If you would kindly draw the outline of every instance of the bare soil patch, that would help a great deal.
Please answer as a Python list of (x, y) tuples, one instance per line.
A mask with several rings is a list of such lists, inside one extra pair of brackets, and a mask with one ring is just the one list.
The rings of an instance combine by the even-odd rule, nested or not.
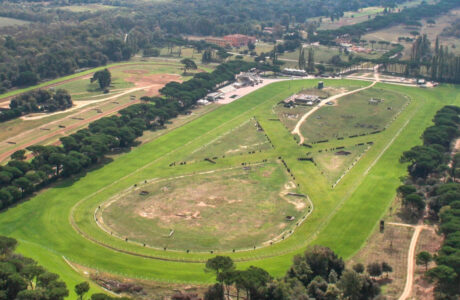
[(306, 198), (286, 196), (287, 192), (297, 192), (288, 182), (287, 176), (280, 165), (272, 163), (263, 165), (253, 166), (249, 169), (238, 168), (216, 171), (212, 173), (191, 174), (143, 185), (119, 195), (114, 201), (110, 200), (103, 206), (102, 215), (105, 225), (118, 236), (127, 237), (131, 240), (147, 244), (152, 247), (166, 247), (176, 249), (207, 250), (251, 248), (255, 245), (260, 245), (283, 234), (285, 230), (293, 229), (294, 223), (286, 220), (286, 216), (294, 216), (297, 220), (301, 216), (306, 205)]
[(406, 227), (390, 225), (386, 224), (385, 227), (384, 233), (380, 233), (377, 229), (374, 233), (368, 240), (364, 248), (363, 248), (349, 261), (347, 263), (350, 267), (357, 263), (361, 263), (365, 265), (374, 262), (378, 262), (380, 263), (384, 261), (390, 264), (393, 268), (393, 272), (389, 274), (388, 279), (384, 278), (386, 283), (382, 287), (383, 294), (390, 299), (397, 299), (398, 297), (403, 291), (406, 278), (407, 264), (407, 257), (409, 246), (414, 229), (410, 227)]
[(182, 82), (181, 76), (176, 74), (158, 74), (144, 75), (148, 71), (140, 70), (127, 70), (122, 72), (128, 73), (134, 75), (124, 79), (128, 82), (133, 83), (136, 87), (141, 88), (145, 88), (146, 96), (154, 96), (159, 94), (159, 90), (165, 85), (171, 81)]

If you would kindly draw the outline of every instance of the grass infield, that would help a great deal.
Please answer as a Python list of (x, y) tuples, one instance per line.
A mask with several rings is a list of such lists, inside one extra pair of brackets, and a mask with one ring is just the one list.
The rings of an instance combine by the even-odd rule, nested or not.
[[(61, 275), (70, 287), (84, 279), (66, 263), (64, 259), (91, 268), (128, 277), (170, 282), (209, 283), (213, 281), (212, 275), (203, 271), (205, 261), (217, 254), (230, 255), (241, 269), (253, 265), (264, 268), (274, 276), (282, 276), (291, 263), (293, 255), (300, 253), (309, 245), (320, 244), (329, 247), (346, 259), (361, 248), (394, 197), (396, 188), (400, 183), (399, 178), (406, 174), (406, 166), (398, 163), (402, 152), (421, 142), (420, 135), (431, 122), (432, 117), (439, 108), (448, 104), (460, 104), (459, 87), (443, 85), (435, 89), (422, 89), (380, 84), (375, 87), (387, 91), (393, 91), (408, 96), (411, 101), (385, 130), (372, 136), (373, 144), (334, 189), (327, 178), (321, 174), (321, 170), (308, 161), (298, 161), (299, 157), (305, 157), (307, 151), (314, 151), (326, 147), (351, 146), (368, 140), (367, 136), (332, 141), (315, 145), (310, 149), (300, 146), (280, 121), (272, 120), (278, 118), (272, 108), (279, 102), (297, 91), (317, 85), (317, 80), (301, 80), (272, 84), (232, 103), (221, 107), (117, 158), (111, 163), (73, 180), (64, 181), (23, 203), (0, 214), (0, 234), (12, 236), (20, 241), (19, 252), (38, 260), (40, 264)], [(195, 172), (203, 172), (264, 162), (280, 163), (280, 156), (285, 163), (300, 192), (308, 195), (313, 204), (313, 210), (290, 236), (272, 245), (233, 253), (230, 249), (205, 253), (153, 249), (137, 243), (126, 242), (101, 230), (95, 222), (94, 214), (99, 205), (111, 197), (135, 185), (141, 186), (146, 179), (157, 178), (167, 178)], [(174, 162), (179, 162), (196, 149), (211, 143), (254, 116), (257, 120), (274, 147), (260, 152), (240, 154), (218, 159), (216, 165), (203, 161), (184, 165), (168, 166)], [(327, 86), (366, 85), (369, 83), (344, 80), (325, 80)]]

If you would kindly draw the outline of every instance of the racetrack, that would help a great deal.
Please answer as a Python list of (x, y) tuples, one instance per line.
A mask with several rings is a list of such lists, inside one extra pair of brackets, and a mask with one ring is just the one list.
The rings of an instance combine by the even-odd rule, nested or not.
[[(300, 162), (296, 159), (305, 155), (305, 148), (297, 145), (291, 134), (278, 122), (270, 121), (273, 116), (271, 107), (291, 94), (290, 85), (297, 90), (317, 84), (317, 80), (294, 81), (274, 83), (170, 132), (117, 158), (113, 162), (72, 181), (67, 180), (48, 190), (40, 193), (28, 201), (0, 214), (0, 234), (10, 235), (20, 240), (19, 251), (37, 260), (52, 271), (58, 273), (71, 285), (83, 280), (61, 257), (73, 263), (93, 269), (129, 277), (171, 282), (203, 283), (212, 282), (212, 275), (203, 271), (204, 261), (217, 253), (189, 253), (149, 248), (111, 236), (99, 228), (94, 220), (94, 211), (103, 201), (135, 184), (142, 184), (146, 179), (171, 177), (176, 175), (230, 167), (246, 162), (256, 163), (264, 160), (275, 161), (282, 157), (294, 175), (301, 191), (309, 196), (315, 208), (312, 214), (294, 232), (292, 236), (270, 246), (261, 246), (254, 250), (242, 250), (232, 254), (231, 249), (218, 253), (231, 256), (241, 268), (253, 265), (264, 268), (274, 276), (281, 276), (288, 268), (294, 255), (303, 251), (308, 245), (317, 244), (328, 246), (345, 258), (349, 257), (361, 247), (394, 197), (399, 178), (406, 173), (405, 166), (398, 163), (401, 153), (420, 142), (419, 137), (424, 128), (431, 124), (431, 119), (437, 109), (446, 104), (459, 104), (458, 87), (444, 86), (430, 90), (388, 85), (379, 83), (378, 88), (393, 89), (408, 96), (413, 100), (398, 117), (385, 131), (372, 136), (374, 144), (333, 190), (314, 165), (304, 162)], [(170, 163), (179, 161), (194, 150), (220, 136), (255, 116), (275, 147), (268, 151), (219, 159), (216, 166), (205, 162), (173, 167), (169, 167)], [(347, 80), (326, 80), (327, 85), (339, 86)], [(354, 143), (369, 137), (358, 137)]]

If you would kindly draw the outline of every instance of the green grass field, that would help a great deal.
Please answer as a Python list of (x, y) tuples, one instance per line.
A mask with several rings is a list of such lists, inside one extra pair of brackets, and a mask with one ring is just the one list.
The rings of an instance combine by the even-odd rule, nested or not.
[(342, 149), (333, 149), (335, 150), (326, 149), (318, 150), (322, 152), (316, 152), (311, 155), (318, 166), (322, 172), (323, 175), (328, 179), (329, 183), (334, 184), (345, 172), (351, 168), (354, 163), (368, 150), (369, 145), (361, 145), (357, 146), (352, 146), (346, 147)]
[[(348, 137), (356, 135), (369, 134), (373, 132), (383, 130), (392, 119), (401, 111), (408, 100), (403, 94), (377, 88), (374, 88), (341, 98), (336, 104), (322, 107), (311, 116), (301, 127), (301, 131), (307, 142), (314, 142), (331, 139)], [(375, 104), (370, 103), (371, 99), (382, 101)]]
[(295, 185), (287, 185), (289, 178), (280, 164), (270, 163), (245, 167), (238, 167), (199, 174), (187, 174), (183, 176), (153, 181), (128, 190), (108, 200), (107, 204), (102, 206), (101, 219), (109, 231), (152, 247), (180, 250), (203, 251), (249, 248), (267, 243), (292, 227), (295, 222), (286, 220), (286, 216), (294, 216), (298, 218), (306, 207), (302, 200), (295, 201), (281, 194), (295, 191)]
[[(83, 280), (82, 275), (67, 265), (64, 259), (88, 268), (128, 277), (170, 282), (209, 283), (213, 281), (213, 275), (203, 271), (205, 261), (216, 254), (229, 255), (236, 261), (239, 268), (245, 268), (251, 265), (262, 267), (275, 276), (282, 276), (291, 264), (293, 256), (301, 252), (309, 245), (318, 244), (330, 247), (346, 260), (360, 249), (395, 196), (395, 189), (400, 183), (399, 178), (406, 174), (406, 166), (398, 163), (402, 152), (421, 142), (419, 137), (439, 108), (447, 104), (460, 104), (460, 87), (443, 85), (435, 89), (422, 89), (381, 84), (375, 87), (383, 99), (389, 95), (407, 96), (413, 100), (384, 131), (374, 135), (374, 144), (346, 175), (335, 188), (331, 188), (328, 178), (321, 173), (321, 169), (306, 161), (299, 161), (298, 157), (305, 157), (308, 150), (312, 152), (325, 147), (350, 146), (366, 141), (369, 137), (360, 137), (314, 145), (311, 150), (300, 146), (282, 123), (269, 120), (277, 117), (272, 107), (293, 93), (305, 88), (317, 86), (317, 80), (301, 80), (272, 84), (213, 111), (118, 157), (111, 163), (78, 178), (61, 182), (23, 203), (0, 214), (0, 234), (8, 235), (19, 239), (19, 252), (37, 260), (52, 271), (58, 273), (71, 286)], [(292, 173), (299, 192), (308, 195), (314, 205), (304, 202), (311, 214), (283, 240), (267, 246), (233, 253), (229, 250), (206, 253), (164, 250), (145, 247), (141, 244), (120, 239), (107, 233), (99, 228), (94, 219), (94, 213), (101, 203), (137, 184), (153, 178), (164, 179), (196, 172), (208, 172), (239, 166), (243, 163), (275, 162), (281, 156)], [(204, 161), (169, 168), (171, 161), (180, 161), (204, 145), (208, 144), (255, 116), (275, 148), (252, 154), (236, 155), (219, 159), (215, 165)], [(346, 80), (325, 80), (326, 86), (364, 86), (369, 83)]]
[(251, 119), (232, 129), (216, 139), (195, 150), (186, 157), (185, 161), (195, 161), (202, 160), (206, 158), (222, 158), (226, 156), (247, 154), (247, 153), (255, 151), (260, 152), (271, 148), (271, 147), (262, 130), (257, 128), (257, 120)]

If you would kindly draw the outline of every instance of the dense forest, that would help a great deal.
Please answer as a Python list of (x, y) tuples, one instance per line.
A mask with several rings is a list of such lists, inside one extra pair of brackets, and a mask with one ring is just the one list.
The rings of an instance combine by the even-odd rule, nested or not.
[(31, 259), (14, 253), (14, 251), (17, 245), (17, 241), (11, 238), (0, 236), (0, 299), (16, 299), (20, 300), (37, 299), (46, 299), (63, 300), (70, 294), (64, 282), (59, 280), (59, 276), (46, 270)]
[(55, 90), (38, 90), (25, 93), (13, 98), (10, 102), (10, 109), (6, 109), (0, 110), (0, 122), (7, 121), (26, 114), (36, 112), (53, 112), (70, 108), (73, 104), (71, 97), (67, 91), (62, 89)]
[(443, 0), (433, 4), (428, 4), (423, 1), (421, 5), (414, 7), (405, 9), (400, 12), (395, 12), (389, 13), (375, 17), (374, 19), (348, 26), (344, 26), (334, 30), (327, 30), (319, 31), (317, 35), (312, 40), (318, 41), (324, 44), (331, 44), (336, 37), (346, 35), (351, 35), (354, 39), (359, 40), (361, 36), (369, 32), (400, 24), (413, 25), (419, 25), (421, 19), (429, 17), (430, 18), (446, 13), (452, 9), (460, 6), (460, 2), (456, 0)]
[(460, 38), (460, 18), (459, 18), (450, 26), (444, 29), (442, 33), (442, 35), (446, 36), (457, 37), (455, 38)]
[[(18, 243), (15, 239), (7, 237), (0, 236), (0, 299), (32, 300), (61, 300), (66, 299), (69, 295), (69, 291), (65, 283), (59, 279), (59, 275), (48, 271), (32, 259), (21, 255), (14, 252)], [(89, 292), (90, 287), (88, 282), (83, 282), (75, 286), (75, 292), (80, 299), (88, 299), (84, 297)], [(114, 298), (101, 293), (91, 294), (91, 300), (109, 300), (118, 299), (123, 300), (127, 298)]]
[[(237, 299), (241, 296), (246, 299), (255, 300), (315, 299), (319, 300), (338, 299), (352, 299), (357, 300), (376, 299), (380, 293), (379, 279), (392, 271), (392, 267), (384, 261), (377, 261), (365, 266), (359, 263), (347, 269), (343, 260), (329, 248), (319, 246), (315, 246), (306, 250), (304, 254), (294, 257), (293, 263), (283, 278), (273, 278), (263, 269), (252, 266), (244, 270), (237, 269), (230, 257), (218, 256), (209, 260), (206, 264), (206, 269), (210, 272), (214, 272), (218, 283), (210, 287), (205, 295), (204, 300), (224, 300), (232, 291), (232, 296), (236, 291)], [(189, 299), (183, 297), (174, 299)]]
[[(231, 33), (238, 33), (256, 35), (261, 34), (265, 26), (284, 25), (287, 29), (294, 24), (304, 23), (309, 17), (324, 16), (334, 16), (338, 19), (345, 11), (356, 10), (362, 7), (382, 4), (381, 0), (333, 0), (321, 1), (317, 0), (280, 2), (274, 0), (264, 1), (262, 6), (259, 0), (244, 1), (228, 0), (223, 3), (219, 1), (202, 0), (198, 1), (171, 1), (147, 3), (143, 1), (51, 1), (45, 6), (39, 1), (0, 1), (0, 16), (9, 17), (34, 22), (23, 27), (8, 27), (0, 29), (0, 94), (14, 87), (34, 85), (39, 81), (71, 74), (80, 69), (89, 68), (128, 59), (143, 49), (148, 49), (186, 43), (177, 36), (185, 34), (210, 35), (220, 36)], [(62, 4), (99, 3), (119, 6), (116, 10), (77, 13), (62, 9)], [(387, 0), (383, 4), (392, 7), (404, 0)]]
[(164, 97), (142, 97), (143, 103), (132, 105), (120, 111), (118, 116), (105, 117), (91, 123), (87, 128), (60, 139), (62, 146), (48, 146), (36, 145), (26, 148), (34, 155), (30, 163), (27, 159), (25, 150), (20, 150), (11, 155), (12, 159), (5, 165), (0, 166), (0, 209), (9, 207), (34, 192), (61, 178), (66, 178), (85, 171), (96, 164), (103, 163), (106, 155), (123, 148), (129, 148), (136, 145), (135, 140), (142, 135), (145, 130), (155, 130), (163, 127), (166, 121), (192, 108), (199, 99), (203, 97), (221, 83), (234, 80), (235, 75), (242, 71), (247, 71), (257, 64), (234, 60), (220, 65), (211, 73), (198, 73), (191, 79), (183, 83), (170, 82), (160, 91)]

